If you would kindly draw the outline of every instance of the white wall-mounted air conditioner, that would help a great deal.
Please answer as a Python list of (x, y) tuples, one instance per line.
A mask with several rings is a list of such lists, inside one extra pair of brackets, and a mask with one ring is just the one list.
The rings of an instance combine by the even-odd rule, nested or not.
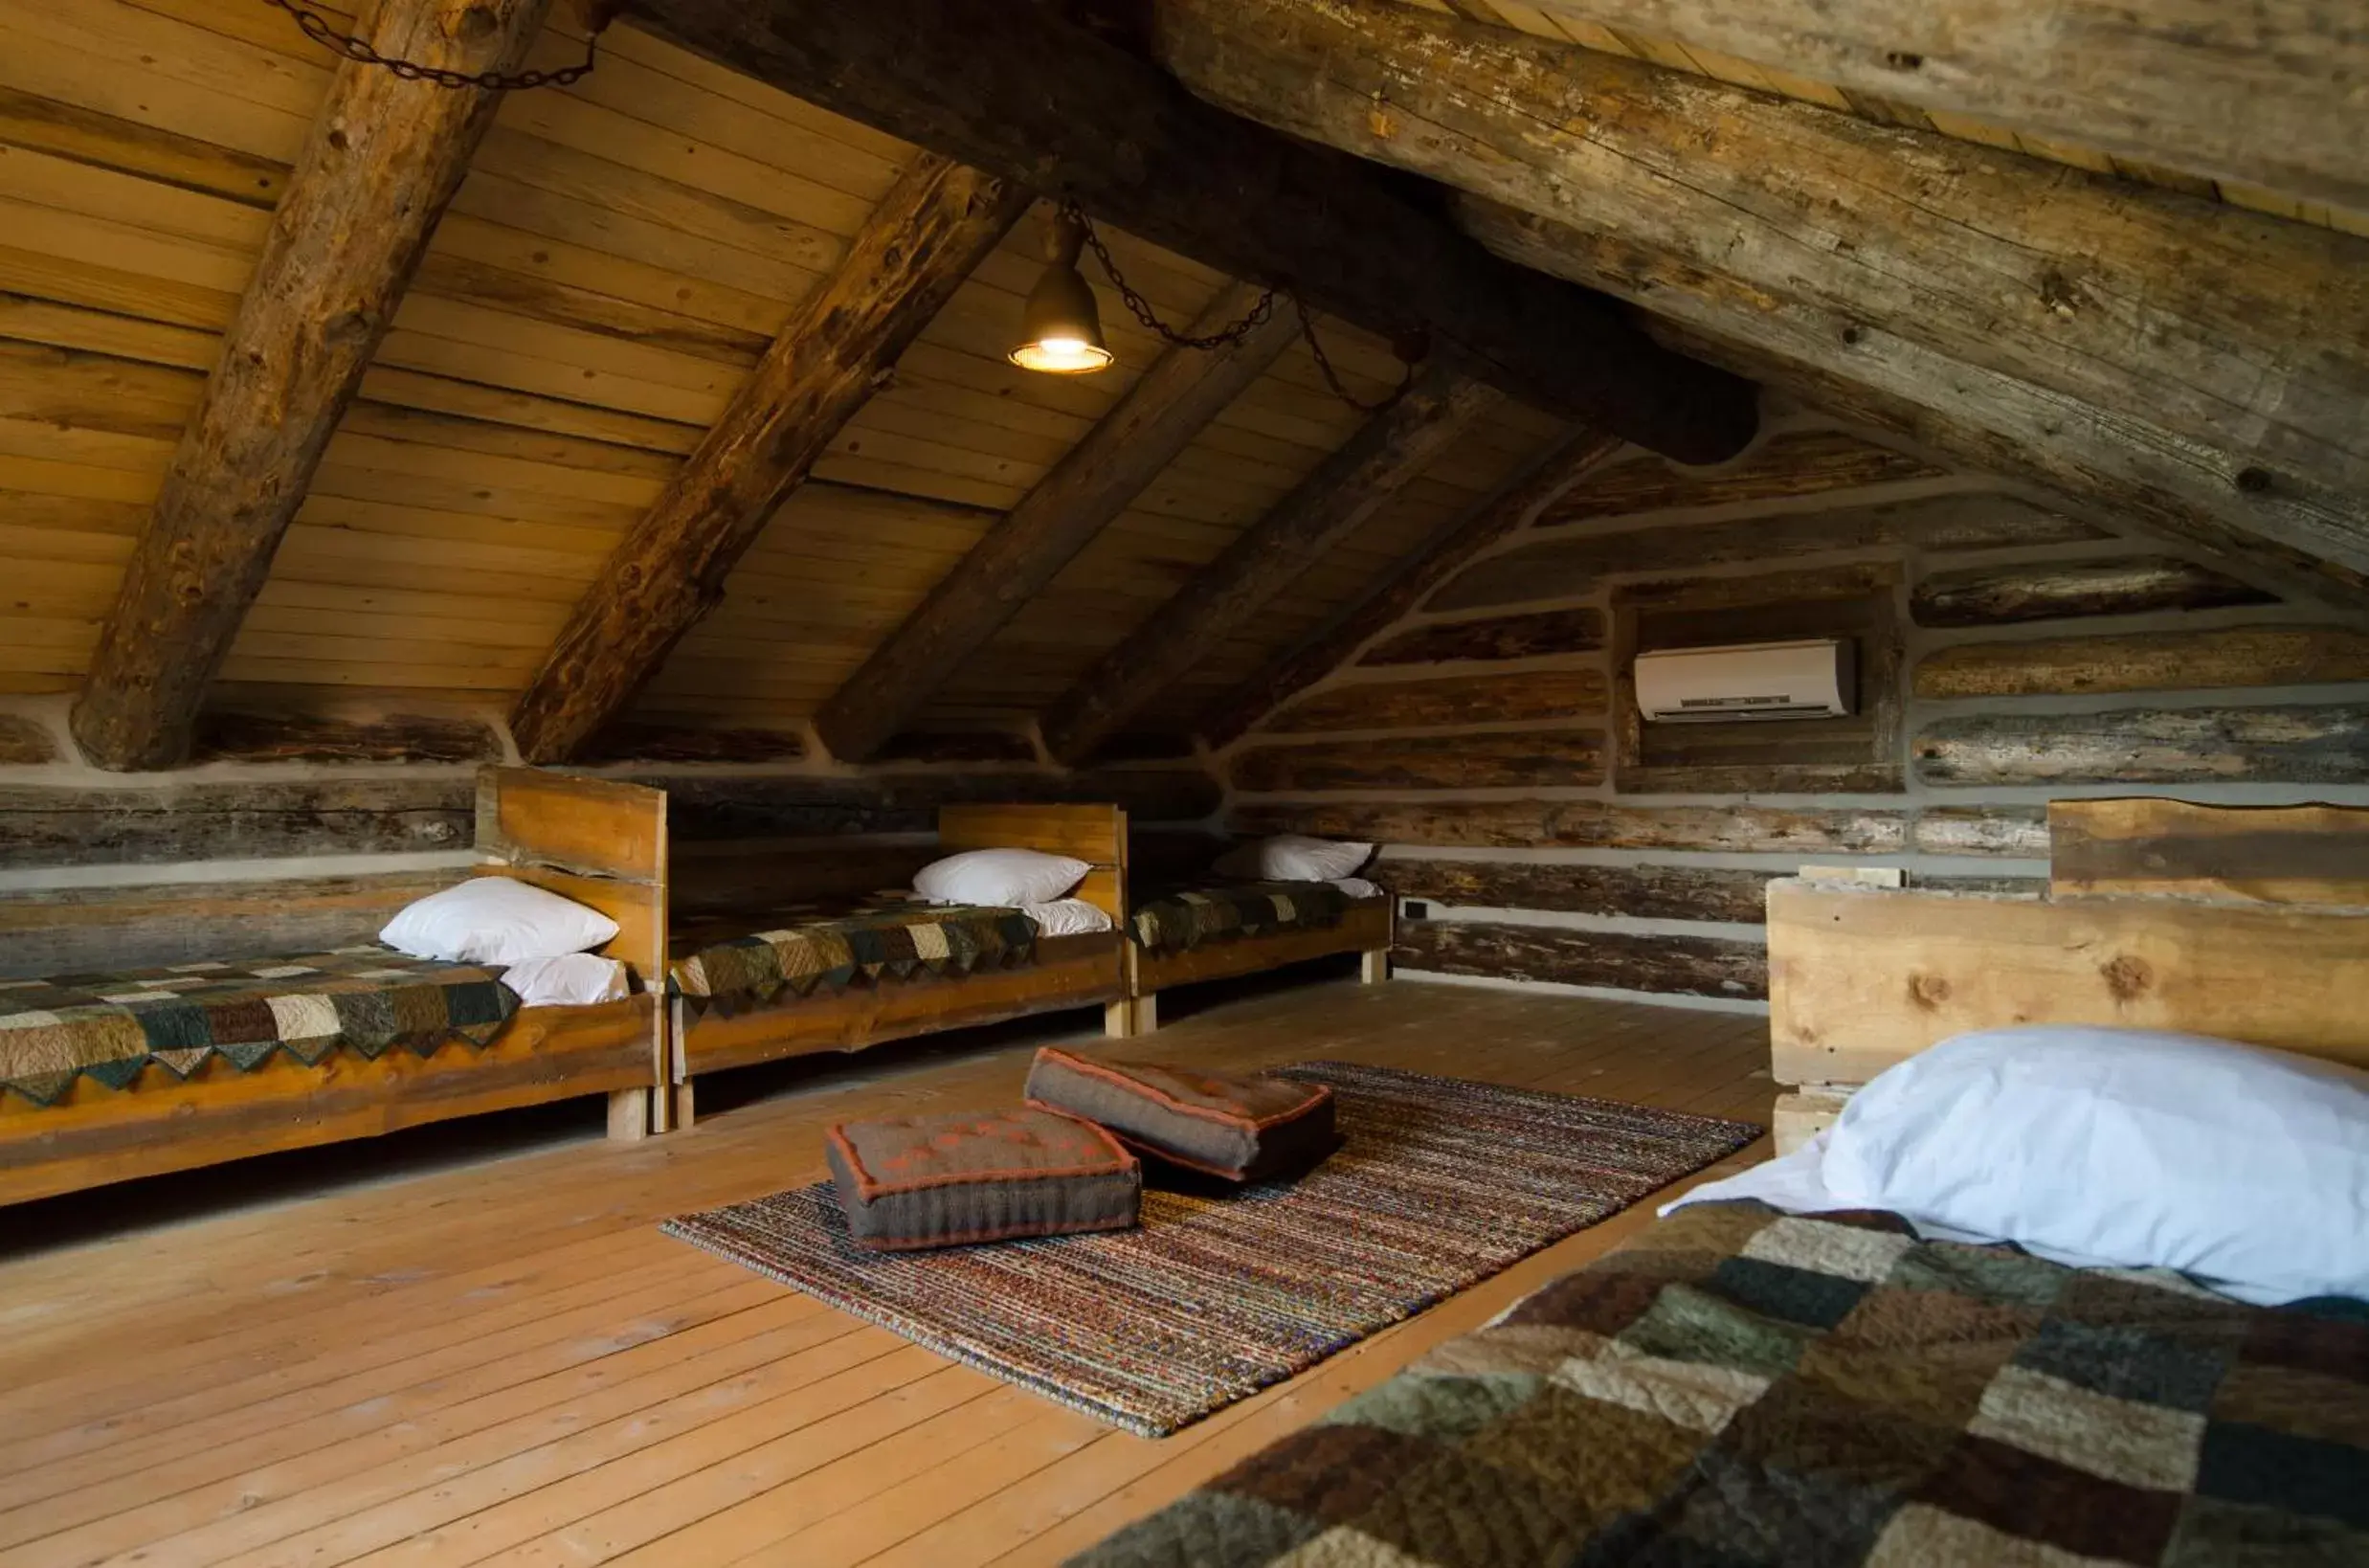
[(1849, 639), (1819, 638), (1728, 646), (1665, 650), (1638, 654), (1634, 665), (1635, 693), (1643, 719), (1654, 723), (1829, 718), (1851, 714), (1856, 687), (1854, 646)]

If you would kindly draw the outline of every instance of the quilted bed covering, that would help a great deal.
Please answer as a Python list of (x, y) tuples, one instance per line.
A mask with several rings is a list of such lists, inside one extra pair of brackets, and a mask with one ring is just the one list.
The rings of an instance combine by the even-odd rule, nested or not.
[(1038, 926), (1017, 908), (933, 905), (883, 896), (852, 912), (832, 913), (813, 905), (679, 922), (673, 936), (678, 956), (670, 966), (670, 988), (698, 1013), (769, 1002), (784, 992), (803, 997), (819, 987), (838, 990), (864, 981), (909, 978), (919, 974), (958, 974), (1034, 963)]
[(2269, 1310), (2230, 1302), (2167, 1273), (2066, 1268), (2007, 1248), (1921, 1242), (1893, 1215), (1788, 1217), (1758, 1203), (1711, 1203), (1684, 1209), (1633, 1243), (1531, 1295), (1494, 1325), (1437, 1349), (1410, 1369), (1074, 1560), (1090, 1568), (1581, 1565), (2177, 1565), (2369, 1563), (2369, 1305), (2334, 1299)]
[(1338, 926), (1354, 900), (1343, 890), (1327, 883), (1287, 882), (1202, 886), (1158, 894), (1134, 902), (1127, 928), (1132, 940), (1148, 951), (1188, 951), (1209, 942), (1299, 929), (1328, 929)]
[(242, 963), (209, 962), (0, 983), (0, 1088), (44, 1107), (55, 1105), (85, 1075), (117, 1089), (130, 1085), (153, 1063), (184, 1078), (217, 1058), (243, 1072), (258, 1068), (282, 1052), (310, 1065), (341, 1048), (373, 1059), (392, 1048), (410, 1048), (425, 1056), (453, 1039), (482, 1046), (495, 1038), (518, 1009), (519, 997), (499, 980), (499, 969), (416, 959), (375, 945), (309, 955)]

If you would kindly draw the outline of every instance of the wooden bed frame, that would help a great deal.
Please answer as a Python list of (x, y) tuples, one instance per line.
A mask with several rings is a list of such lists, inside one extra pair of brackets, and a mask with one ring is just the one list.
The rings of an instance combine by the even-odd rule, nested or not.
[(1774, 1131), (1779, 1154), (1795, 1149), (1838, 1117), (1851, 1091), (1886, 1068), (1960, 1032), (2021, 1023), (2088, 1023), (2201, 1033), (2369, 1068), (2369, 810), (2326, 807), (2225, 808), (2153, 799), (2059, 802), (2050, 807), (2052, 879), (2047, 898), (1890, 889), (1795, 878), (1770, 884), (1768, 908), (1773, 1076), (1792, 1089), (1778, 1099)]
[(1331, 928), (1284, 930), (1263, 935), (1235, 937), (1174, 952), (1147, 952), (1131, 940), (1127, 945), (1128, 974), (1127, 1018), (1113, 1020), (1111, 1034), (1139, 1036), (1157, 1029), (1158, 993), (1176, 986), (1262, 973), (1303, 961), (1351, 952), (1361, 954), (1361, 977), (1370, 984), (1388, 978), (1388, 956), (1394, 938), (1395, 899), (1384, 895), (1353, 902), (1339, 924)]
[[(726, 1017), (717, 1012), (695, 1018), (681, 997), (673, 1002), (671, 1035), (672, 1126), (689, 1127), (695, 1119), (694, 1079), (702, 1073), (800, 1055), (858, 1050), (887, 1042), (1065, 1009), (1102, 1006), (1107, 1030), (1123, 1034), (1127, 1017), (1126, 939), (1117, 931), (1041, 941), (1035, 965), (947, 977), (929, 974), (784, 998)], [(1093, 868), (1073, 896), (1094, 904), (1125, 925), (1127, 813), (1109, 804), (950, 805), (940, 810), (938, 854), (984, 848), (1030, 848), (1084, 861)]]
[[(339, 1051), (312, 1067), (283, 1056), (251, 1073), (213, 1061), (185, 1081), (155, 1065), (120, 1091), (82, 1078), (61, 1103), (45, 1108), (0, 1096), (0, 1204), (263, 1154), (366, 1136), (458, 1116), (592, 1094), (610, 1096), (610, 1136), (628, 1139), (644, 1136), (664, 1056), (660, 998), (647, 990), (616, 1003), (525, 1010), (484, 1048), (451, 1042), (424, 1060), (408, 1050), (389, 1051), (373, 1061)], [(619, 934), (601, 952), (626, 961), (642, 982), (664, 973), (664, 796), (660, 792), (511, 769), (488, 769), (480, 776), (479, 846), (490, 859), (476, 874), (518, 876), (599, 908), (619, 922)], [(274, 883), (260, 882), (229, 897), (267, 908), (275, 900)]]

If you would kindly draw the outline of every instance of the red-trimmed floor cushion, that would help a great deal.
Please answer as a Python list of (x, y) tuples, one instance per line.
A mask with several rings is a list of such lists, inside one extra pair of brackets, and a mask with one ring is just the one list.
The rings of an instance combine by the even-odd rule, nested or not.
[(1043, 1109), (1010, 1111), (902, 1118), (839, 1124), (829, 1129), (827, 1155), (853, 1241), (871, 1249), (897, 1250), (1127, 1228), (1138, 1221), (1142, 1175), (1136, 1158), (1103, 1128)]
[(1045, 1046), (1035, 1057), (1025, 1091), (1030, 1105), (1096, 1122), (1128, 1143), (1175, 1164), (1233, 1180), (1251, 1181), (1314, 1165), (1335, 1146), (1334, 1110), (1330, 1088), (1277, 1077), (1230, 1077), (1156, 1064), (1095, 1062)]

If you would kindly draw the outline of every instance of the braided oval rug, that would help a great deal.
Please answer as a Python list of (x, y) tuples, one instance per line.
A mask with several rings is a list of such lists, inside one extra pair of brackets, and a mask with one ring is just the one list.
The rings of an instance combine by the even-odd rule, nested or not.
[(671, 1221), (664, 1230), (968, 1365), (1146, 1437), (1164, 1436), (1278, 1381), (1734, 1152), (1762, 1132), (1753, 1124), (1369, 1066), (1319, 1061), (1274, 1069), (1280, 1075), (1332, 1086), (1342, 1148), (1301, 1178), (1226, 1191), (1146, 1191), (1135, 1230), (912, 1253), (870, 1253), (853, 1244), (827, 1181)]

